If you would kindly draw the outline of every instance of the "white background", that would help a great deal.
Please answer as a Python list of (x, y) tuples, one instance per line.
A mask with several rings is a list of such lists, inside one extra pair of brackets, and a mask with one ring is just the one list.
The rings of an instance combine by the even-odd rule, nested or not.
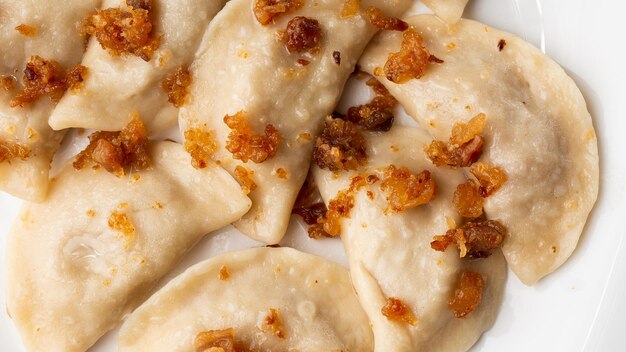
[[(623, 335), (626, 331), (626, 249), (624, 241), (626, 234), (626, 100), (626, 31), (623, 23), (626, 12), (626, 3), (618, 0), (471, 0), (465, 16), (519, 35), (539, 47), (563, 66), (578, 84), (587, 100), (599, 141), (601, 168), (600, 196), (578, 247), (571, 259), (559, 270), (533, 287), (525, 287), (513, 274), (509, 275), (503, 306), (495, 326), (483, 336), (472, 351), (572, 351), (601, 352), (626, 351)], [(221, 252), (258, 245), (229, 227), (206, 238), (163, 282), (179, 273), (191, 264)], [(293, 218), (289, 233), (282, 243), (330, 258), (345, 265), (341, 244), (338, 240), (313, 241), (307, 238), (300, 223)], [(4, 271), (4, 241), (10, 225), (18, 210), (19, 201), (3, 194), (0, 199), (0, 270)], [(7, 315), (0, 312), (0, 351), (23, 351), (19, 337)], [(107, 335), (91, 351), (115, 351), (115, 330)], [(0, 302), (5, 302), (4, 283), (0, 280)]]

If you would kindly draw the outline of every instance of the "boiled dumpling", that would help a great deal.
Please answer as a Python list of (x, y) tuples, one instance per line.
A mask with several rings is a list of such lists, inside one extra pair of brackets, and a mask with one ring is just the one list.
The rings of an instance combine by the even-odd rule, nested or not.
[[(383, 134), (367, 133), (368, 164), (356, 171), (337, 174), (317, 167), (313, 169), (315, 179), (326, 204), (353, 186), (357, 176), (364, 183), (346, 194), (352, 198), (352, 209), (340, 222), (342, 240), (349, 260), (352, 279), (359, 298), (372, 324), (377, 351), (467, 351), (485, 330), (489, 329), (495, 320), (503, 296), (506, 268), (502, 255), (498, 249), (488, 259), (472, 260), (459, 257), (459, 251), (449, 249), (442, 253), (432, 249), (430, 244), (434, 236), (445, 233), (452, 223), (460, 224), (460, 219), (452, 205), (452, 194), (458, 184), (466, 181), (460, 171), (434, 168), (425, 157), (421, 148), (431, 140), (429, 134), (414, 128), (398, 126)], [(411, 208), (401, 209), (406, 203), (388, 200), (387, 190), (382, 191), (380, 186), (387, 182), (386, 174), (392, 166), (397, 172), (406, 167), (414, 175), (430, 169), (429, 179), (436, 181), (435, 198), (427, 204)], [(456, 293), (456, 289), (463, 272), (482, 275), (484, 288), (477, 307), (463, 319), (456, 318), (448, 307), (449, 302)], [(398, 197), (412, 192), (398, 188), (392, 191)]]
[(4, 0), (0, 6), (0, 42), (3, 46), (0, 55), (0, 188), (18, 197), (34, 201), (44, 200), (48, 186), (48, 174), (52, 157), (58, 148), (64, 133), (53, 131), (48, 124), (48, 118), (55, 105), (47, 96), (42, 96), (35, 102), (21, 106), (11, 107), (11, 102), (22, 88), (22, 75), (26, 65), (34, 56), (57, 61), (65, 70), (79, 63), (84, 51), (84, 39), (76, 24), (100, 4), (99, 0), (45, 1), (32, 0), (26, 1)]
[(453, 24), (459, 21), (469, 0), (420, 0), (428, 7), (439, 17), (449, 24)]
[[(253, 201), (253, 209), (234, 225), (254, 239), (268, 243), (277, 243), (286, 231), (292, 207), (298, 192), (306, 177), (315, 135), (319, 132), (325, 116), (332, 112), (342, 91), (343, 87), (364, 47), (376, 30), (358, 9), (345, 7), (345, 0), (313, 1), (282, 0), (282, 6), (272, 6), (265, 0), (234, 0), (229, 2), (211, 24), (192, 67), (193, 81), (190, 93), (191, 103), (182, 108), (179, 116), (182, 133), (199, 130), (215, 134), (218, 149), (213, 158), (231, 172), (246, 176), (248, 184), (255, 184), (249, 196)], [(407, 0), (361, 1), (361, 10), (376, 5), (388, 16), (399, 16), (412, 2)]]
[[(50, 118), (50, 125), (56, 130), (72, 127), (77, 127), (111, 131), (121, 130), (130, 120), (131, 113), (140, 113), (151, 133), (155, 134), (176, 125), (178, 110), (175, 106), (185, 104), (184, 93), (171, 98), (172, 103), (168, 102), (168, 95), (161, 85), (168, 77), (178, 84), (178, 89), (184, 92), (188, 73), (187, 69), (193, 59), (207, 25), (224, 4), (226, 0), (198, 0), (194, 1), (174, 0), (150, 0), (150, 17), (154, 24), (151, 35), (158, 40), (158, 47), (151, 57), (142, 57), (132, 54), (112, 55), (108, 50), (103, 48), (96, 38), (92, 37), (82, 62), (89, 70), (89, 76), (81, 90), (71, 94), (66, 94)], [(124, 0), (109, 0), (104, 2), (103, 7), (129, 9)]]
[[(437, 140), (447, 140), (454, 123), (463, 122), (482, 112), (486, 116), (484, 152), (480, 161), (503, 170), (507, 176), (507, 181), (500, 190), (486, 199), (485, 210), (487, 216), (499, 219), (508, 229), (509, 235), (504, 244), (503, 251), (511, 268), (525, 284), (530, 285), (559, 267), (573, 252), (597, 197), (599, 180), (597, 142), (591, 119), (581, 92), (561, 67), (534, 47), (515, 36), (469, 20), (461, 20), (452, 32), (434, 16), (422, 15), (407, 20), (424, 38), (426, 48), (443, 63), (429, 65), (423, 77), (400, 84), (393, 83), (383, 76), (377, 77), (412, 115)], [(371, 73), (384, 66), (390, 52), (396, 52), (400, 47), (401, 35), (386, 32), (375, 38), (360, 62), (363, 69)]]
[[(232, 346), (233, 340), (244, 350), (279, 351), (373, 351), (372, 334), (367, 317), (360, 306), (351, 285), (348, 273), (345, 269), (324, 259), (289, 248), (257, 248), (224, 254), (201, 263), (189, 269), (158, 292), (132, 314), (122, 327), (119, 338), (119, 350), (123, 352), (140, 351), (213, 351), (211, 347)], [(223, 341), (216, 341), (220, 335)]]
[(222, 227), (237, 219), (249, 209), (250, 201), (242, 192), (237, 182), (225, 171), (213, 164), (202, 170), (191, 168), (190, 158), (180, 145), (170, 142), (152, 144), (149, 151), (153, 168), (119, 177), (100, 168), (86, 168), (79, 171), (68, 165), (53, 181), (48, 199), (42, 204), (26, 203), (10, 233), (7, 245), (7, 306), (27, 348), (34, 351), (84, 351), (141, 303), (160, 278), (169, 271), (188, 250), (207, 233)]

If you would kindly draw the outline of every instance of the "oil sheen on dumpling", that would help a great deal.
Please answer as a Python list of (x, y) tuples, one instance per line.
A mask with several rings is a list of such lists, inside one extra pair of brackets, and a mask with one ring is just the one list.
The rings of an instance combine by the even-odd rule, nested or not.
[[(233, 329), (235, 340), (251, 350), (257, 351), (354, 351), (365, 352), (373, 350), (373, 338), (367, 317), (360, 306), (353, 290), (348, 273), (343, 267), (324, 259), (289, 248), (271, 248), (263, 247), (224, 254), (201, 263), (187, 270), (154, 295), (132, 314), (122, 327), (119, 338), (119, 348), (121, 352), (144, 351), (163, 352), (192, 351), (196, 337), (199, 333), (218, 330)], [(272, 308), (278, 322), (271, 329), (266, 320)]]
[[(131, 118), (131, 113), (138, 112), (145, 122), (150, 133), (154, 134), (176, 125), (178, 109), (168, 102), (168, 97), (161, 85), (162, 81), (180, 67), (187, 68), (191, 63), (209, 22), (224, 5), (225, 0), (153, 0), (152, 4), (151, 17), (154, 24), (153, 32), (159, 37), (160, 45), (148, 62), (132, 54), (113, 56), (92, 37), (81, 64), (89, 68), (89, 76), (81, 90), (75, 93), (66, 94), (50, 118), (50, 126), (57, 130), (72, 127), (89, 128), (98, 130), (117, 131), (127, 125)], [(128, 8), (125, 0), (109, 0), (104, 2), (103, 8)]]
[(453, 24), (459, 21), (461, 17), (468, 2), (468, 0), (420, 0), (428, 7), (439, 17), (449, 24)]
[[(180, 110), (181, 132), (194, 128), (213, 131), (217, 138), (218, 150), (214, 158), (232, 173), (238, 165), (254, 172), (254, 181), (258, 187), (249, 195), (253, 201), (253, 208), (243, 219), (234, 224), (237, 228), (254, 239), (268, 243), (277, 243), (284, 235), (297, 194), (306, 177), (315, 135), (320, 131), (325, 116), (332, 112), (341, 94), (344, 85), (365, 46), (376, 31), (361, 14), (342, 18), (345, 0), (316, 1), (304, 0), (302, 8), (275, 18), (273, 22), (262, 26), (252, 13), (256, 0), (234, 0), (229, 2), (211, 24), (192, 67), (193, 81), (190, 93), (192, 102)], [(256, 134), (262, 135), (267, 125), (272, 124), (282, 136), (276, 155), (258, 164), (252, 161), (245, 163), (235, 159), (225, 147), (231, 129), (224, 122), (225, 115), (234, 115), (241, 112)], [(278, 35), (296, 15), (318, 20), (321, 33), (320, 46), (312, 51), (289, 53)], [(371, 0), (361, 2), (361, 9), (376, 5), (390, 16), (399, 16), (412, 2), (407, 0)]]
[[(438, 140), (447, 140), (454, 123), (467, 121), (478, 113), (486, 113), (485, 146), (481, 161), (500, 168), (508, 175), (508, 180), (500, 190), (486, 199), (485, 209), (487, 216), (499, 219), (508, 229), (509, 235), (503, 246), (503, 251), (511, 268), (525, 284), (530, 285), (559, 267), (573, 252), (597, 197), (599, 178), (599, 162), (595, 132), (583, 96), (573, 81), (559, 65), (528, 43), (515, 36), (473, 21), (461, 20), (452, 32), (434, 16), (423, 15), (407, 20), (423, 35), (427, 48), (445, 63), (430, 65), (422, 78), (397, 85), (380, 76), (380, 80), (412, 116)], [(371, 73), (384, 65), (389, 53), (399, 49), (401, 37), (393, 33), (383, 33), (376, 37), (361, 61), (362, 68)]]
[[(425, 131), (408, 127), (396, 126), (389, 132), (381, 134), (369, 133), (366, 138), (368, 146), (368, 165), (355, 172), (343, 172), (338, 177), (332, 172), (314, 167), (314, 178), (327, 205), (340, 191), (348, 189), (352, 176), (375, 174), (382, 178), (376, 171), (391, 166), (408, 168), (414, 174), (428, 169), (436, 183), (436, 197), (430, 203), (396, 213), (386, 211), (388, 204), (379, 182), (365, 186), (354, 195), (354, 205), (349, 216), (341, 221), (341, 236), (349, 260), (352, 279), (359, 298), (372, 323), (377, 351), (467, 351), (483, 333), (491, 327), (500, 308), (506, 275), (506, 267), (502, 254), (498, 250), (489, 258), (475, 261), (460, 258), (458, 250), (449, 249), (445, 252), (438, 252), (429, 247), (434, 235), (444, 234), (452, 220), (460, 225), (460, 219), (452, 204), (452, 195), (457, 185), (465, 181), (463, 174), (456, 170), (436, 169), (426, 158), (422, 149), (431, 139)], [(462, 271), (472, 271), (482, 275), (485, 283), (482, 301), (474, 311), (464, 319), (455, 318), (448, 306)], [(400, 299), (416, 317), (415, 325), (390, 320), (380, 312), (390, 297)]]
[[(48, 176), (51, 161), (65, 132), (55, 132), (48, 126), (48, 118), (55, 105), (48, 96), (43, 96), (33, 103), (24, 107), (10, 107), (10, 102), (22, 87), (22, 75), (27, 62), (32, 56), (37, 55), (49, 60), (55, 60), (64, 68), (68, 68), (79, 63), (84, 51), (84, 39), (75, 25), (102, 2), (97, 0), (42, 1), (36, 0), (3, 0), (0, 6), (0, 42), (2, 46), (0, 53), (0, 76), (13, 76), (18, 80), (15, 89), (8, 91), (0, 87), (0, 142), (16, 143), (30, 149), (30, 155), (24, 160), (14, 158), (0, 162), (0, 189), (18, 197), (33, 201), (41, 201), (45, 197), (49, 183)], [(15, 30), (18, 25), (26, 25), (36, 28), (35, 36), (26, 36)]]
[(213, 164), (202, 170), (191, 168), (190, 158), (180, 145), (170, 142), (161, 142), (151, 146), (152, 169), (118, 177), (101, 168), (76, 171), (69, 164), (53, 181), (48, 199), (42, 204), (26, 203), (10, 233), (7, 246), (7, 306), (28, 350), (37, 351), (84, 351), (141, 303), (158, 280), (204, 235), (237, 219), (249, 209), (250, 201), (242, 192), (237, 182), (224, 170)]

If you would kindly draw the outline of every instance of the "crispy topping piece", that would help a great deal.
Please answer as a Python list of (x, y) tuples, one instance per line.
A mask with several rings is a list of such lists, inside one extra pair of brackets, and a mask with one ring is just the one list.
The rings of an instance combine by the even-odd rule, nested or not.
[(436, 185), (429, 171), (425, 170), (416, 175), (411, 173), (406, 167), (402, 167), (398, 168), (393, 165), (391, 165), (384, 170), (384, 177), (381, 186), (381, 190), (385, 192), (388, 205), (386, 211), (399, 212), (425, 204), (431, 201), (435, 196)]
[(234, 329), (230, 328), (229, 329), (219, 330), (211, 330), (198, 333), (195, 338), (194, 343), (194, 348), (195, 352), (243, 352), (245, 349), (240, 348), (235, 340), (235, 334)]
[(370, 6), (365, 10), (365, 15), (373, 26), (380, 29), (385, 30), (404, 31), (408, 29), (409, 25), (405, 22), (397, 18), (388, 17), (384, 14), (382, 10), (376, 7)]
[(321, 135), (317, 138), (313, 158), (316, 165), (323, 169), (327, 169), (332, 171), (351, 170), (355, 170), (361, 165), (365, 164), (367, 160), (366, 145), (365, 139), (355, 124), (349, 121), (345, 121), (341, 119), (334, 119), (329, 117), (326, 120), (324, 129)]
[(479, 190), (479, 186), (475, 180), (467, 180), (465, 183), (458, 185), (453, 197), (453, 204), (459, 214), (464, 217), (469, 218), (475, 218), (480, 217), (483, 213), (484, 200)]
[(153, 25), (150, 18), (151, 2), (146, 0), (130, 0), (126, 2), (129, 6), (128, 10), (124, 10), (119, 8), (110, 8), (102, 10), (98, 10), (86, 18), (83, 24), (83, 32), (88, 35), (95, 36), (102, 48), (107, 50), (113, 56), (118, 56), (127, 54), (131, 54), (139, 57), (145, 61), (150, 61), (155, 50), (157, 50), (160, 44), (160, 38), (153, 33)]
[(186, 102), (188, 92), (188, 88), (192, 82), (191, 74), (186, 67), (179, 67), (177, 70), (167, 75), (165, 79), (161, 83), (161, 88), (168, 94), (168, 101), (178, 108), (182, 107)]
[(219, 275), (219, 280), (224, 281), (229, 279), (230, 278), (230, 274), (228, 269), (226, 265), (222, 265), (220, 268)]
[(20, 33), (20, 34), (28, 37), (32, 37), (36, 36), (38, 31), (36, 27), (24, 24), (21, 24), (14, 28)]
[(500, 52), (501, 51), (505, 48), (505, 47), (507, 44), (506, 40), (504, 39), (500, 39), (497, 46)]
[(264, 135), (256, 135), (245, 118), (245, 112), (241, 111), (234, 115), (227, 115), (223, 118), (225, 123), (231, 130), (226, 145), (226, 149), (233, 154), (233, 158), (243, 161), (245, 163), (251, 160), (256, 163), (261, 163), (268, 159), (273, 157), (277, 152), (281, 137), (280, 132), (271, 124), (266, 125)]
[(463, 123), (458, 123), (453, 126), (452, 133), (448, 143), (436, 140), (424, 148), (426, 154), (433, 164), (439, 167), (446, 165), (454, 168), (461, 167), (467, 167), (471, 165), (479, 159), (483, 152), (484, 140), (479, 134), (483, 131), (485, 124), (486, 116), (481, 113), (470, 120), (467, 124)]
[(89, 136), (89, 145), (82, 151), (78, 155), (73, 164), (74, 168), (79, 170), (91, 163), (99, 164), (105, 168), (106, 170), (119, 176), (124, 175), (131, 170), (143, 170), (147, 168), (152, 164), (147, 150), (148, 144), (147, 132), (143, 124), (136, 114), (132, 119), (126, 127), (121, 132), (95, 132)]
[(400, 51), (389, 54), (387, 61), (384, 67), (384, 72), (388, 80), (399, 84), (404, 83), (412, 79), (419, 79), (424, 75), (429, 62), (430, 54), (424, 44), (423, 37), (413, 28), (409, 28), (403, 32), (403, 38)]
[(285, 339), (285, 334), (282, 322), (277, 309), (270, 307), (268, 315), (264, 318), (263, 325), (263, 332), (269, 332), (273, 333), (277, 337), (281, 339)]
[(324, 219), (327, 209), (321, 198), (319, 191), (311, 175), (309, 175), (301, 188), (296, 200), (292, 213), (301, 216), (306, 224), (309, 225), (308, 230), (309, 238), (318, 239), (326, 237), (334, 237), (325, 232), (324, 227)]
[(242, 189), (246, 195), (248, 194), (256, 189), (258, 185), (254, 181), (254, 171), (246, 169), (246, 168), (241, 166), (237, 166), (234, 171), (235, 177), (240, 184)]
[(71, 91), (76, 92), (80, 90), (83, 86), (88, 73), (88, 68), (81, 65), (77, 65), (67, 70), (66, 78), (67, 86)]
[(351, 192), (340, 191), (335, 198), (330, 201), (327, 213), (326, 214), (322, 221), (324, 231), (328, 234), (333, 237), (339, 236), (341, 233), (341, 219), (350, 217), (350, 212), (354, 206), (354, 197)]
[(381, 310), (382, 314), (390, 320), (394, 321), (403, 322), (413, 326), (417, 325), (417, 320), (414, 314), (408, 306), (398, 298), (391, 297), (388, 298), (385, 306)]
[(333, 54), (333, 59), (336, 64), (339, 65), (341, 64), (341, 53), (338, 51), (334, 51)]
[(282, 39), (285, 44), (285, 46), (290, 53), (298, 52), (311, 51), (319, 46), (321, 38), (321, 31), (319, 23), (317, 20), (301, 16), (297, 16), (290, 20), (287, 25), (287, 28), (283, 35)]
[(482, 293), (485, 285), (484, 280), (481, 274), (469, 271), (463, 271), (460, 277), (459, 283), (453, 297), (448, 301), (448, 306), (452, 311), (455, 317), (462, 319), (466, 317), (473, 312), (480, 303), (482, 299)]
[(344, 2), (341, 13), (341, 17), (345, 18), (354, 16), (358, 13), (360, 6), (360, 0), (344, 0)]
[(2, 89), (6, 91), (11, 91), (15, 89), (17, 83), (17, 79), (15, 77), (11, 75), (6, 75), (8, 76), (1, 76), (0, 79), (0, 89)]
[(208, 131), (198, 128), (193, 128), (185, 131), (184, 136), (185, 140), (184, 145), (185, 150), (192, 156), (192, 166), (197, 169), (205, 168), (207, 164), (217, 149), (217, 143), (216, 143), (213, 131)]
[(253, 11), (257, 19), (262, 25), (266, 25), (274, 21), (281, 16), (287, 13), (292, 12), (300, 8), (304, 5), (304, 0), (256, 0)]
[(370, 131), (389, 131), (393, 124), (394, 116), (392, 109), (397, 105), (397, 101), (379, 81), (374, 78), (367, 80), (367, 85), (373, 89), (376, 95), (368, 104), (348, 108), (346, 119)]
[(485, 163), (476, 163), (470, 167), (470, 171), (477, 179), (480, 184), (480, 193), (483, 197), (487, 197), (499, 190), (502, 186), (507, 180), (507, 176), (505, 172), (497, 167), (492, 167)]
[(27, 158), (30, 157), (31, 151), (28, 146), (23, 145), (9, 141), (4, 140), (0, 140), (0, 163), (7, 161), (9, 162), (16, 158), (23, 160), (29, 159)]
[(490, 256), (496, 248), (500, 248), (507, 234), (507, 229), (497, 221), (489, 220), (473, 220), (464, 224), (459, 228), (448, 230), (444, 236), (436, 236), (430, 246), (435, 250), (443, 252), (452, 244), (457, 244), (462, 258), (467, 257), (471, 259), (486, 258)]
[(73, 87), (82, 82), (83, 75), (86, 71), (85, 67), (78, 65), (68, 70), (67, 77), (64, 77), (62, 68), (59, 63), (53, 60), (46, 60), (39, 56), (32, 56), (29, 60), (24, 71), (23, 81), (24, 89), (13, 98), (10, 103), (10, 107), (23, 107), (34, 102), (44, 95), (48, 95), (53, 102), (58, 102), (68, 87)]

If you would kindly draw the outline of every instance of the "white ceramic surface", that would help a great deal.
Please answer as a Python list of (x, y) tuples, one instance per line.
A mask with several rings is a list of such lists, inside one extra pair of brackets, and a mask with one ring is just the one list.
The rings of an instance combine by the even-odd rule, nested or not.
[[(599, 198), (578, 248), (570, 260), (559, 270), (533, 287), (525, 287), (513, 274), (509, 275), (504, 303), (495, 326), (483, 336), (472, 351), (559, 351), (612, 352), (626, 351), (623, 334), (626, 330), (626, 248), (626, 228), (622, 222), (626, 216), (626, 97), (623, 87), (626, 80), (626, 49), (623, 44), (625, 32), (621, 22), (626, 10), (626, 3), (616, 0), (471, 0), (465, 16), (517, 34), (538, 46), (562, 65), (576, 81), (586, 98), (598, 136), (601, 156), (601, 185)], [(259, 245), (229, 227), (209, 236), (165, 279), (163, 283), (196, 262), (222, 252)], [(340, 240), (313, 241), (308, 238), (300, 221), (294, 217), (288, 235), (281, 244), (324, 256), (346, 265)], [(18, 211), (20, 201), (5, 194), (0, 194), (0, 271), (5, 269), (4, 241), (11, 223)], [(18, 335), (7, 314), (0, 313), (0, 351), (23, 351)], [(90, 352), (114, 351), (116, 331), (111, 331)], [(364, 95), (368, 91), (351, 81), (344, 106)], [(78, 149), (83, 142), (70, 142), (66, 147), (66, 155)], [(4, 274), (0, 281), (0, 302), (4, 302)], [(418, 5), (415, 11), (423, 11), (423, 7)]]

